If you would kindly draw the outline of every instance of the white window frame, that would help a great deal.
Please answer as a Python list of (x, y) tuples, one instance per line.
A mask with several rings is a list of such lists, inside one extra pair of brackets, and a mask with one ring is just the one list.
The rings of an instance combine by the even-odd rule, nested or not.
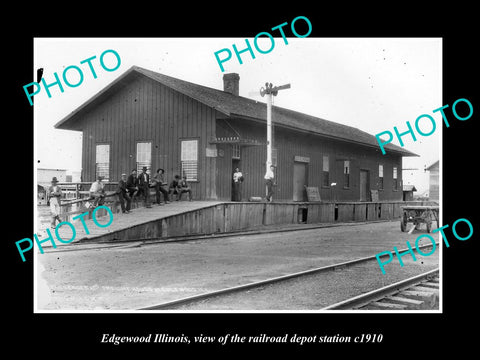
[(393, 167), (393, 190), (396, 191), (398, 190), (398, 172), (397, 167)]
[(343, 168), (344, 178), (344, 188), (349, 188), (350, 186), (350, 161), (348, 160), (344, 160)]
[(151, 174), (151, 170), (152, 148), (152, 141), (136, 141), (136, 167), (138, 175), (142, 172), (142, 168), (145, 166), (148, 168), (147, 173)]
[[(379, 175), (379, 190), (383, 190), (384, 188), (384, 169), (383, 164), (379, 164), (379, 169), (378, 167)], [(381, 178), (381, 182), (380, 180)]]
[(105, 182), (110, 180), (110, 144), (102, 143), (100, 144), (96, 144), (95, 163), (95, 180), (99, 176), (103, 176)]
[(186, 175), (188, 181), (198, 181), (198, 159), (199, 151), (198, 153), (199, 143), (199, 139), (182, 139), (180, 144), (181, 162), (181, 176)]
[[(330, 185), (330, 178), (329, 163), (330, 163), (329, 159), (329, 155), (323, 155), (322, 158), (322, 186), (325, 187), (329, 187)], [(324, 180), (325, 173), (328, 173), (328, 177), (326, 185), (325, 182), (325, 178)]]
[(272, 151), (271, 155), (272, 157), (272, 165), (276, 167), (277, 167), (278, 161), (278, 152), (277, 148), (273, 148), (271, 149)]
[(241, 148), (239, 144), (232, 144), (232, 159), (240, 159), (241, 157)]

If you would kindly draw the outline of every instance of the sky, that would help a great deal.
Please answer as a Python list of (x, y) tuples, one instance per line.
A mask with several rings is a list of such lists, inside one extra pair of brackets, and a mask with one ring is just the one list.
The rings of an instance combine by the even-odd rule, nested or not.
[[(47, 83), (53, 83), (55, 71), (61, 80), (65, 68), (72, 65), (82, 68), (84, 79), (78, 87), (68, 87), (62, 81), (64, 93), (56, 86), (50, 87), (51, 99), (47, 95), (44, 88), (34, 98), (35, 162), (37, 167), (63, 169), (74, 171), (81, 171), (81, 132), (54, 129), (54, 125), (134, 65), (191, 82), (218, 89), (223, 89), (223, 74), (233, 72), (240, 74), (240, 95), (262, 101), (257, 91), (267, 82), (279, 85), (290, 83), (292, 88), (280, 92), (274, 99), (274, 105), (284, 107), (328, 120), (355, 127), (374, 135), (387, 130), (392, 132), (395, 125), (401, 132), (407, 130), (407, 120), (414, 127), (415, 121), (421, 114), (429, 114), (436, 120), (437, 128), (431, 136), (423, 137), (417, 134), (416, 142), (409, 136), (403, 137), (405, 148), (421, 156), (403, 158), (403, 169), (419, 169), (403, 171), (404, 184), (414, 184), (420, 194), (428, 189), (428, 172), (424, 172), (425, 167), (440, 159), (442, 124), (441, 115), (432, 111), (442, 106), (442, 39), (436, 38), (288, 38), (288, 46), (279, 36), (272, 51), (266, 54), (259, 53), (253, 46), (253, 38), (249, 39), (255, 54), (254, 60), (248, 52), (242, 54), (243, 65), (234, 56), (223, 64), (225, 72), (221, 71), (213, 53), (227, 47), (233, 54), (232, 43), (240, 50), (245, 48), (245, 38), (35, 38), (34, 43), (34, 65), (32, 82), (36, 80), (36, 68), (44, 68), (43, 77)], [(99, 63), (100, 54), (111, 49), (120, 54), (121, 64), (117, 70), (110, 72), (104, 70)], [(88, 66), (79, 62), (96, 55), (92, 62), (98, 78), (93, 78)], [(258, 44), (261, 49), (267, 49), (271, 46), (269, 38), (260, 38)], [(117, 64), (111, 53), (104, 57), (107, 68)], [(69, 70), (68, 79), (73, 83), (77, 82), (75, 71)], [(421, 122), (421, 129), (427, 132), (431, 125)], [(398, 139), (394, 139), (393, 143), (399, 145)], [(30, 105), (25, 95), (26, 106)]]

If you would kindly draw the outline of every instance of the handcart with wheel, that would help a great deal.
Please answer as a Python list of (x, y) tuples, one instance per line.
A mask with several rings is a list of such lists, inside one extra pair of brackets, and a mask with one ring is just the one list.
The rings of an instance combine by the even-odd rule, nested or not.
[(411, 222), (415, 225), (410, 229), (410, 233), (415, 229), (419, 228), (421, 224), (425, 223), (427, 232), (431, 232), (432, 224), (433, 221), (436, 221), (438, 227), (439, 225), (439, 206), (402, 206), (402, 215), (400, 220), (401, 230), (403, 232), (405, 232), (407, 227), (407, 223)]

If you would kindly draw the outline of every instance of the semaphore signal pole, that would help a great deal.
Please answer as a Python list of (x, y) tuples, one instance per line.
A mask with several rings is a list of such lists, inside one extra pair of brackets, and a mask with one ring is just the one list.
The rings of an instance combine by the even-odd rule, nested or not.
[(289, 84), (273, 87), (272, 83), (265, 83), (265, 88), (262, 87), (260, 90), (260, 94), (263, 98), (267, 94), (267, 152), (266, 169), (267, 171), (272, 163), (272, 95), (275, 96), (277, 95), (279, 90), (288, 89), (292, 86)]

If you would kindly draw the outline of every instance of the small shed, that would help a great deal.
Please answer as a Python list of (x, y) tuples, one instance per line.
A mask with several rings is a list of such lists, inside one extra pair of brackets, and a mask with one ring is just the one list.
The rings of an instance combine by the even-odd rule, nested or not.
[(417, 191), (417, 190), (414, 185), (403, 185), (403, 201), (412, 201), (413, 199), (413, 192)]

